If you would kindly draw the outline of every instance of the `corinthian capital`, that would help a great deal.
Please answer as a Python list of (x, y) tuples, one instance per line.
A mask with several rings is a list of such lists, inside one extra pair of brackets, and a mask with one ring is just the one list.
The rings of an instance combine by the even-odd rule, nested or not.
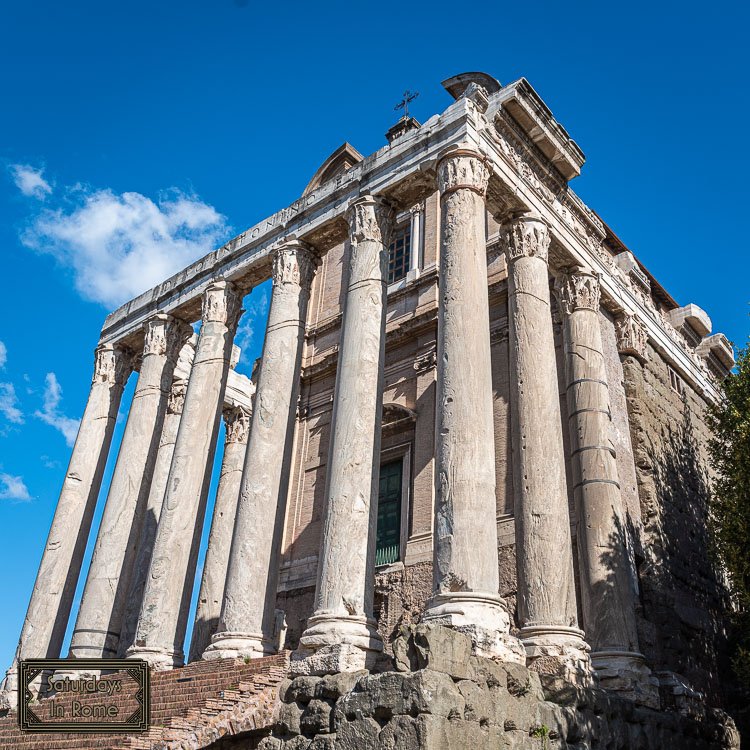
[(441, 157), (437, 167), (439, 189), (441, 196), (459, 189), (469, 189), (484, 197), (487, 189), (490, 174), (486, 158), (472, 148), (452, 147)]
[(528, 214), (524, 214), (512, 217), (504, 223), (501, 229), (501, 237), (509, 263), (521, 257), (538, 257), (547, 263), (549, 247), (551, 240), (547, 224), (540, 219)]
[(647, 345), (648, 337), (646, 329), (640, 321), (631, 313), (623, 313), (615, 319), (615, 328), (618, 352), (621, 354), (634, 356), (644, 363), (648, 358)]
[(561, 309), (568, 315), (579, 310), (590, 310), (598, 313), (601, 293), (598, 276), (590, 271), (582, 270), (576, 270), (560, 277), (557, 282), (557, 288)]
[(226, 429), (226, 443), (238, 443), (247, 444), (248, 440), (251, 422), (251, 410), (245, 407), (237, 405), (238, 406), (226, 406), (223, 411), (223, 416)]
[(230, 329), (235, 328), (241, 313), (241, 297), (235, 285), (230, 282), (222, 280), (211, 283), (204, 293), (202, 303), (202, 322), (217, 322), (225, 324)]
[(133, 355), (129, 350), (110, 344), (102, 344), (95, 350), (95, 363), (92, 383), (105, 383), (112, 385), (124, 386), (133, 368)]
[(273, 262), (273, 285), (289, 284), (298, 286), (309, 291), (318, 261), (317, 256), (311, 247), (305, 243), (298, 241), (293, 241), (285, 244), (275, 251)]
[(390, 243), (390, 239), (395, 212), (390, 204), (381, 198), (368, 195), (360, 198), (353, 202), (349, 207), (347, 214), (352, 244), (364, 241), (375, 241), (386, 246)]
[(151, 354), (160, 355), (166, 355), (168, 359), (176, 361), (182, 347), (192, 333), (192, 326), (179, 319), (170, 315), (159, 313), (150, 318), (143, 327), (145, 331), (143, 357)]

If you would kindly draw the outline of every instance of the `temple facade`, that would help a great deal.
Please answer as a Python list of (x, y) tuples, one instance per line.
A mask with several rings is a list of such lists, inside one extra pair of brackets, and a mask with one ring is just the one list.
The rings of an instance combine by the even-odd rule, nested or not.
[[(466, 73), (443, 82), (454, 102), (422, 125), (407, 116), (388, 132), (388, 144), (366, 159), (346, 143), (323, 164), (298, 200), (107, 316), (97, 346), (91, 387), (15, 657), (128, 657), (146, 659), (159, 671), (192, 662), (263, 657), (290, 649), (292, 675), (320, 675), (383, 668), (404, 625), (440, 625), (470, 638), (472, 654), (614, 693), (654, 709), (691, 700), (720, 706), (717, 657), (726, 594), (708, 553), (705, 406), (719, 398), (719, 382), (734, 365), (731, 346), (697, 304), (678, 304), (607, 225), (569, 186), (585, 163), (583, 153), (525, 78), (504, 86), (484, 73)], [(244, 296), (268, 278), (274, 279), (263, 351), (252, 381), (237, 373), (234, 341)], [(109, 490), (98, 497), (123, 389), (129, 377), (137, 380)], [(97, 501), (105, 504), (90, 566), (80, 569)], [(190, 609), (204, 524), (211, 524), (196, 609)], [(212, 517), (205, 517), (216, 451), (221, 452), (221, 473)], [(3, 684), (8, 700), (15, 700), (15, 660)], [(60, 652), (70, 618), (76, 621), (68, 654)], [(80, 608), (71, 607), (80, 576), (86, 577)]]

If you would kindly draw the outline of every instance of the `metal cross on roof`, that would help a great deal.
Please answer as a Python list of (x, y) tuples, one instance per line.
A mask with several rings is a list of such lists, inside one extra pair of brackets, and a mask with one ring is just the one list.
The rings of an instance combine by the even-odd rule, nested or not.
[(394, 108), (394, 110), (404, 109), (404, 117), (409, 118), (408, 108), (408, 104), (419, 96), (419, 92), (411, 92), (410, 90), (406, 90), (403, 95), (401, 102), (397, 104)]

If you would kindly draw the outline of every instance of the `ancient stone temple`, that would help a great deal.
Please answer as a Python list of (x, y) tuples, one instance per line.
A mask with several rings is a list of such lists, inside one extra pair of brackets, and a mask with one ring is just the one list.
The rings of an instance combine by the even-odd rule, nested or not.
[[(15, 657), (137, 657), (153, 664), (153, 727), (147, 736), (66, 739), (59, 747), (335, 749), (354, 748), (738, 748), (732, 721), (722, 713), (718, 655), (726, 597), (708, 551), (705, 405), (719, 398), (718, 383), (733, 367), (733, 350), (700, 306), (678, 304), (570, 186), (585, 162), (583, 153), (525, 78), (504, 86), (487, 74), (466, 72), (442, 83), (454, 101), (424, 124), (406, 116), (387, 133), (388, 144), (366, 159), (347, 142), (324, 162), (298, 200), (108, 316), (101, 331), (89, 395)], [(233, 343), (243, 297), (268, 278), (274, 279), (262, 358), (252, 381), (234, 371)], [(137, 380), (109, 490), (97, 501), (124, 385), (129, 376)], [(80, 570), (96, 502), (105, 503), (90, 568)], [(196, 610), (190, 608), (203, 524), (211, 524)], [(13, 728), (12, 711), (0, 723), (0, 745), (33, 747)], [(216, 451), (223, 456), (212, 518), (204, 517)], [(14, 701), (15, 661), (4, 680), (5, 695)], [(86, 579), (79, 611), (70, 611), (80, 577)], [(68, 653), (60, 653), (70, 618), (76, 622)]]

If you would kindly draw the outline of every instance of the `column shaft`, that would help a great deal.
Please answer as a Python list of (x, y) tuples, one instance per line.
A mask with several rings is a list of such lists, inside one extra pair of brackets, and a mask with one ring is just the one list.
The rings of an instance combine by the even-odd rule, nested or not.
[(564, 316), (563, 327), (569, 427), (571, 440), (574, 492), (578, 517), (577, 536), (583, 625), (592, 650), (591, 659), (605, 687), (630, 688), (634, 682), (648, 681), (649, 672), (639, 651), (635, 613), (635, 586), (629, 553), (629, 533), (624, 517), (615, 452), (611, 439), (611, 417), (606, 365), (604, 359), (599, 314), (600, 289), (598, 278), (590, 272), (578, 271), (562, 277), (558, 285), (560, 304)]
[(199, 660), (218, 628), (225, 588), (231, 546), (250, 427), (251, 412), (244, 407), (234, 406), (223, 409), (226, 435), (220, 475), (205, 559), (191, 642), (189, 661)]
[(477, 152), (453, 147), (438, 164), (441, 205), (440, 295), (438, 316), (436, 464), (436, 489), (433, 576), (434, 593), (426, 608), (424, 620), (440, 622), (471, 635), (476, 653), (521, 662), (525, 654), (518, 640), (509, 636), (509, 618), (503, 599), (499, 596), (498, 547), (496, 516), (494, 435), (484, 197), (490, 173), (483, 159)]
[(119, 648), (119, 657), (124, 657), (127, 650), (133, 643), (144, 592), (159, 520), (184, 402), (188, 381), (180, 378), (173, 381), (159, 445), (138, 548), (132, 574), (125, 618), (121, 634)]
[(35, 658), (59, 658), (104, 471), (124, 385), (132, 367), (132, 356), (121, 349), (105, 344), (96, 349), (94, 374), (88, 399), (60, 494), (19, 640), (14, 662), (2, 687), (15, 699), (15, 665), (18, 659)]
[(366, 196), (355, 201), (349, 209), (350, 239), (348, 257), (348, 277), (336, 380), (326, 484), (326, 507), (321, 551), (319, 557), (315, 612), (301, 638), (299, 656), (322, 649), (337, 651), (322, 669), (335, 671), (361, 668), (383, 646), (372, 615), (374, 591), (374, 569), (385, 346), (386, 279), (388, 245), (394, 210), (378, 199)]
[(111, 658), (117, 655), (134, 560), (150, 485), (175, 365), (181, 347), (189, 331), (189, 326), (170, 316), (158, 314), (146, 323), (144, 349), (139, 375), (111, 482), (71, 643), (70, 654), (76, 658)]
[(184, 663), (182, 649), (213, 461), (235, 330), (240, 314), (240, 298), (233, 284), (220, 280), (211, 285), (204, 293), (202, 323), (178, 432), (133, 646), (127, 652), (128, 657), (148, 659), (156, 668), (170, 668)]
[(527, 215), (514, 217), (503, 227), (508, 263), (508, 290), (514, 487), (518, 495), (515, 502), (516, 546), (518, 573), (518, 614), (522, 640), (530, 660), (546, 657), (545, 662), (573, 679), (587, 682), (590, 668), (582, 631), (578, 629), (567, 490), (556, 362), (551, 313), (548, 267), (549, 230), (542, 221)]
[(299, 383), (299, 375), (307, 307), (315, 263), (310, 249), (302, 243), (292, 242), (281, 247), (274, 258), (273, 289), (249, 439), (240, 491), (227, 575), (225, 593), (218, 630), (204, 656), (214, 658), (241, 654), (254, 657), (273, 652), (274, 617), (281, 537), (285, 512), (290, 455)]

